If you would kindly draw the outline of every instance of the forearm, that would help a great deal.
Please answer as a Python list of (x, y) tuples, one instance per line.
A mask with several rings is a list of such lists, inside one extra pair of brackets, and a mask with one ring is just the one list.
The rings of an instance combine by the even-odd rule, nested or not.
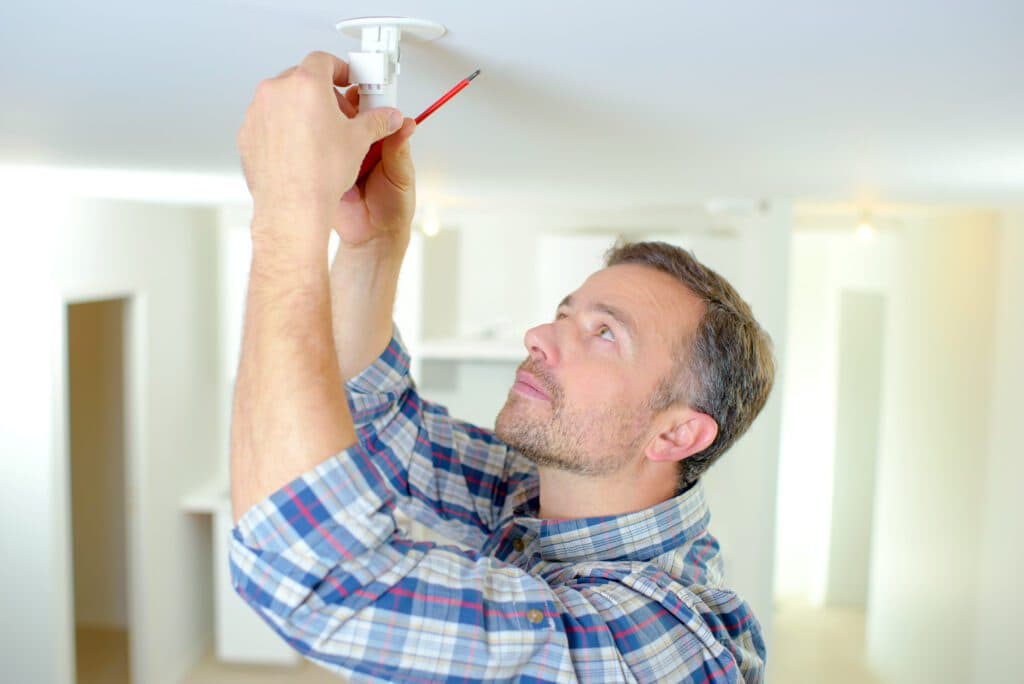
[[(253, 505), (330, 456), (355, 443), (355, 434), (341, 382), (331, 329), (329, 279), (323, 256), (288, 253), (287, 249), (254, 245), (240, 361), (234, 396), (231, 438), (232, 509), (236, 520)], [(317, 218), (297, 218), (288, 218), (299, 232)]]
[[(564, 631), (557, 628), (558, 615), (551, 589), (543, 579), (489, 557), (402, 539), (396, 535), (395, 519), (368, 453), (357, 446), (318, 466), (313, 472), (248, 512), (232, 534), (230, 556), (233, 587), (277, 631), (306, 655), (351, 677), (360, 672), (388, 681), (445, 681), (449, 680), (506, 681), (535, 674), (525, 669), (543, 650), (549, 678), (572, 679), (570, 672), (553, 670), (566, 665)], [(533, 609), (549, 618), (540, 623), (530, 622), (522, 616)], [(303, 515), (296, 515), (296, 500), (303, 502)], [(424, 632), (434, 636), (424, 641)]]
[(339, 366), (343, 380), (349, 380), (370, 365), (386, 347), (392, 337), (392, 318), (400, 269), (408, 241), (408, 234), (382, 239), (361, 247), (353, 248), (342, 243), (338, 249), (330, 271), (333, 333)]

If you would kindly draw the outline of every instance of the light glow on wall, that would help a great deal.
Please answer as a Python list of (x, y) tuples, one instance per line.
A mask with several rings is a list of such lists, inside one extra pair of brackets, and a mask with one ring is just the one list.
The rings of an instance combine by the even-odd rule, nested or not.
[(428, 237), (434, 237), (440, 232), (441, 228), (440, 220), (436, 212), (429, 212), (427, 216), (423, 221), (421, 225), (422, 232)]
[(250, 201), (249, 193), (241, 173), (225, 174), (151, 171), (147, 170), (84, 168), (21, 165), (0, 165), (0, 186), (5, 190), (28, 188), (51, 197), (55, 195), (105, 199), (146, 201), (178, 204), (211, 205)]
[(869, 242), (874, 239), (876, 232), (874, 225), (866, 219), (861, 221), (856, 230), (857, 239), (862, 242)]

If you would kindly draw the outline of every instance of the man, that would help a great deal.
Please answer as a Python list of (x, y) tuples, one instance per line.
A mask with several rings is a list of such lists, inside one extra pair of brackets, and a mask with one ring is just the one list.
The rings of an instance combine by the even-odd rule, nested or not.
[[(722, 585), (722, 567), (698, 476), (748, 427), (765, 402), (774, 375), (768, 339), (730, 285), (682, 251), (657, 242), (620, 246), (609, 254), (609, 264), (563, 300), (552, 320), (525, 335), (526, 357), (492, 432), (450, 418), (444, 409), (421, 398), (408, 374), (408, 357), (390, 318), (414, 206), (414, 178), (408, 142), (415, 125), (391, 109), (359, 113), (355, 88), (342, 95), (334, 87), (347, 85), (347, 65), (326, 53), (312, 53), (300, 65), (260, 84), (239, 135), (243, 166), (254, 201), (252, 266), (232, 428), (232, 501), (238, 525), (231, 539), (232, 578), (238, 591), (297, 651), (355, 681), (611, 681), (760, 682), (765, 654), (760, 628), (748, 605)], [(395, 524), (399, 511), (464, 544), (458, 547), (409, 540)], [(383, 138), (382, 160), (361, 187), (350, 190), (369, 144)], [(330, 271), (324, 255), (332, 227), (342, 239)]]

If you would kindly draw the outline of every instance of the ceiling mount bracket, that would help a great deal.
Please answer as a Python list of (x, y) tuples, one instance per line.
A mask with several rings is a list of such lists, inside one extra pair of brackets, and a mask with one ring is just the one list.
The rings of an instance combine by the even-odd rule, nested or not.
[(361, 111), (382, 107), (397, 107), (397, 87), (401, 56), (400, 40), (404, 38), (425, 41), (437, 40), (447, 32), (444, 26), (433, 21), (401, 17), (361, 17), (341, 21), (336, 24), (337, 30), (344, 35), (361, 39), (361, 51), (349, 53), (349, 81), (359, 87)]

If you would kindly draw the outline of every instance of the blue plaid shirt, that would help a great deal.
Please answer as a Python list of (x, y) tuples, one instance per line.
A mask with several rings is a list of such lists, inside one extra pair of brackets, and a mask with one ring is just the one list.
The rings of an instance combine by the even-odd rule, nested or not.
[[(357, 681), (694, 682), (762, 682), (765, 652), (759, 624), (747, 604), (724, 586), (719, 544), (707, 529), (709, 514), (700, 482), (681, 495), (638, 513), (576, 520), (538, 520), (539, 488), (535, 466), (488, 431), (450, 417), (445, 409), (420, 398), (408, 372), (408, 354), (397, 333), (377, 361), (345, 385), (360, 442), (291, 482), (247, 512), (231, 535), (230, 556), (235, 589), (290, 645), (315, 662)], [(464, 546), (411, 541), (396, 521), (396, 512), (413, 519)]]

